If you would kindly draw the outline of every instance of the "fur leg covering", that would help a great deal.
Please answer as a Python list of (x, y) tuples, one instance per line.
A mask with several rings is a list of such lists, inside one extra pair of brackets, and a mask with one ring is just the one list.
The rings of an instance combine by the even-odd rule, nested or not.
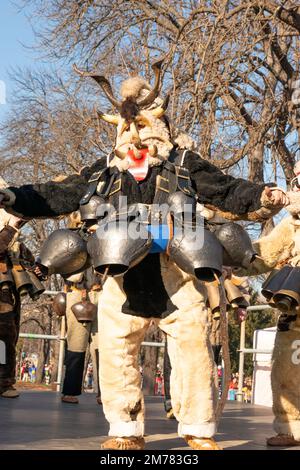
[[(100, 327), (99, 335), (100, 381), (101, 395), (105, 417), (110, 423), (109, 435), (118, 438), (142, 437), (144, 432), (144, 403), (141, 388), (141, 376), (138, 364), (138, 357), (140, 346), (151, 320), (122, 313), (122, 306), (126, 299), (122, 286), (123, 278), (107, 278), (98, 305), (99, 314), (98, 319)], [(106, 445), (112, 445), (111, 441)]]
[(300, 440), (300, 342), (300, 318), (298, 317), (296, 321), (292, 323), (289, 331), (277, 332), (273, 357), (272, 375), (271, 376), (273, 396), (273, 410), (275, 417), (273, 425), (276, 433), (293, 436), (296, 441)]
[(162, 272), (164, 284), (172, 302), (179, 309), (160, 321), (159, 326), (168, 336), (168, 345), (172, 368), (171, 375), (171, 395), (174, 414), (179, 423), (178, 432), (181, 437), (188, 436), (202, 438), (211, 438), (216, 431), (215, 411), (216, 407), (216, 400), (214, 382), (214, 364), (212, 350), (209, 340), (208, 313), (205, 305), (206, 293), (204, 286), (184, 273), (171, 262), (165, 259), (162, 263)]

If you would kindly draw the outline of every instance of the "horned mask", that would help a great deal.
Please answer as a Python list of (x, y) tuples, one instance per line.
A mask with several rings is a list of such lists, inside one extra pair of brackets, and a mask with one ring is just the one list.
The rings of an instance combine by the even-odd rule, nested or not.
[(132, 77), (124, 81), (121, 86), (120, 92), (122, 100), (116, 99), (113, 93), (112, 88), (108, 80), (96, 72), (88, 72), (79, 70), (74, 64), (74, 70), (82, 76), (92, 77), (101, 87), (106, 96), (117, 110), (119, 114), (106, 114), (99, 110), (97, 111), (98, 117), (107, 122), (116, 126), (117, 130), (116, 144), (114, 150), (116, 156), (123, 160), (133, 159), (137, 160), (146, 158), (153, 162), (168, 158), (170, 152), (173, 146), (171, 140), (169, 128), (165, 119), (162, 119), (168, 106), (169, 96), (163, 101), (158, 97), (160, 84), (162, 60), (153, 63), (152, 68), (155, 75), (155, 81), (153, 89), (145, 80), (138, 76)]

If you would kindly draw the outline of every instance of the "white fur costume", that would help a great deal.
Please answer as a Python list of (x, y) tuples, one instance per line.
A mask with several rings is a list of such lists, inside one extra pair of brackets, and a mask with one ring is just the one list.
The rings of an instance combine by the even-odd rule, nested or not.
[[(296, 441), (300, 441), (300, 364), (297, 358), (297, 346), (299, 349), (300, 339), (300, 316), (298, 311), (297, 320), (290, 323), (289, 331), (278, 331), (276, 335), (275, 344), (272, 361), (272, 375), (271, 375), (273, 398), (273, 411), (275, 416), (273, 425), (276, 433), (293, 436)], [(253, 245), (263, 259), (264, 260), (257, 260), (253, 263), (251, 271), (247, 270), (247, 274), (252, 275), (267, 272), (278, 266), (282, 266), (287, 262), (294, 266), (300, 266), (300, 193), (289, 192), (288, 196), (290, 200), (290, 205), (286, 208), (291, 214), (286, 217), (272, 230), (270, 234), (259, 239)]]

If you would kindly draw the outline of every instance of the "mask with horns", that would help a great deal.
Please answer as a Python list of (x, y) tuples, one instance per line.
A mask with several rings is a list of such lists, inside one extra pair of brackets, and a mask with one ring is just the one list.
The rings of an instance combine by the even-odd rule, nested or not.
[(166, 119), (162, 119), (168, 106), (169, 96), (167, 96), (163, 102), (158, 96), (159, 92), (162, 60), (153, 63), (152, 68), (155, 75), (155, 82), (153, 88), (142, 78), (138, 76), (129, 78), (122, 83), (120, 91), (122, 100), (116, 99), (113, 93), (112, 88), (108, 80), (104, 77), (95, 72), (88, 72), (79, 70), (75, 65), (73, 66), (75, 71), (82, 76), (91, 77), (98, 83), (109, 100), (117, 110), (119, 114), (106, 114), (100, 111), (97, 111), (98, 116), (105, 121), (114, 125), (117, 127), (117, 133), (115, 149), (115, 155), (125, 163), (126, 161), (141, 160), (146, 158), (150, 166), (157, 164), (163, 159), (167, 159), (173, 146), (168, 125)]

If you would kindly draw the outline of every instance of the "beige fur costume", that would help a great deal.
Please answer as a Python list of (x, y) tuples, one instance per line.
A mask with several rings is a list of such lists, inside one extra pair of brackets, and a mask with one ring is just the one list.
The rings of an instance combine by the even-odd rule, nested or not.
[[(276, 335), (275, 344), (272, 361), (272, 375), (271, 375), (273, 398), (273, 411), (275, 416), (273, 425), (276, 432), (280, 435), (288, 435), (293, 436), (296, 441), (300, 441), (300, 364), (297, 358), (297, 350), (300, 344), (300, 316), (298, 311), (297, 320), (291, 323), (289, 331), (278, 331)], [(286, 262), (294, 266), (300, 266), (300, 193), (289, 192), (290, 205), (286, 208), (291, 214), (286, 217), (274, 228), (270, 234), (259, 239), (253, 245), (263, 259), (263, 261), (258, 259), (253, 263), (251, 271), (247, 270), (247, 274), (251, 275), (265, 273), (278, 266), (283, 266)]]
[[(143, 259), (118, 277), (107, 277), (98, 305), (100, 330), (99, 338), (100, 366), (100, 384), (105, 415), (110, 424), (109, 435), (113, 437), (101, 446), (105, 449), (142, 449), (144, 445), (144, 407), (140, 389), (140, 375), (137, 362), (139, 347), (152, 317), (168, 336), (169, 350), (172, 365), (171, 390), (174, 413), (179, 423), (178, 430), (192, 448), (207, 450), (219, 449), (212, 437), (216, 431), (215, 400), (213, 377), (213, 357), (208, 335), (208, 324), (206, 302), (207, 293), (202, 282), (183, 271), (163, 251), (148, 253)], [(277, 212), (286, 203), (282, 193), (275, 187), (267, 187), (225, 175), (212, 164), (193, 151), (185, 151), (174, 143), (175, 137), (170, 131), (168, 120), (164, 115), (166, 107), (158, 103), (159, 82), (161, 61), (152, 66), (156, 76), (153, 89), (148, 94), (149, 86), (143, 80), (134, 82), (138, 84), (133, 91), (131, 78), (127, 83), (120, 102), (113, 97), (110, 83), (100, 74), (79, 71), (80, 75), (93, 77), (102, 88), (109, 99), (119, 110), (118, 115), (108, 115), (98, 111), (99, 117), (117, 126), (117, 136), (115, 150), (105, 158), (101, 158), (77, 175), (72, 175), (63, 183), (50, 182), (17, 188), (11, 187), (2, 192), (4, 205), (27, 217), (54, 217), (82, 209), (95, 193), (116, 205), (118, 196), (127, 196), (129, 205), (137, 203), (151, 207), (159, 201), (166, 201), (161, 195), (169, 193), (168, 198), (179, 192), (190, 194), (191, 201), (198, 201), (213, 210), (217, 209), (228, 218), (238, 220), (264, 220)], [(111, 262), (100, 263), (97, 259), (101, 245), (97, 237), (89, 238), (88, 249), (96, 270), (101, 273), (102, 266), (110, 267)], [(179, 179), (190, 182), (191, 188), (178, 189)], [(145, 165), (139, 179), (135, 177), (140, 169), (136, 159)], [(172, 188), (173, 175), (176, 175), (176, 187)], [(163, 180), (169, 184), (167, 189), (163, 187)]]

